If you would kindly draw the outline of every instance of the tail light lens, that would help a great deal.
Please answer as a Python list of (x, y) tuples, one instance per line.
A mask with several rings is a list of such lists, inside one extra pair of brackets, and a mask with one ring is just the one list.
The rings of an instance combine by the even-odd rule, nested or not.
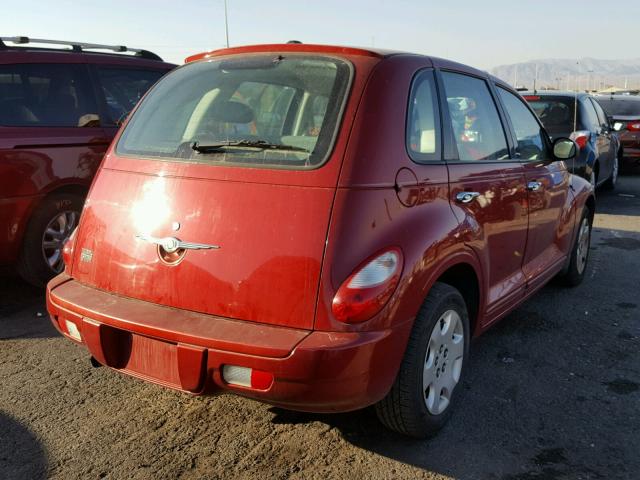
[(72, 262), (76, 236), (77, 228), (76, 227), (66, 241), (63, 246), (62, 251), (62, 256), (65, 268), (68, 274), (71, 274), (71, 266)]
[(398, 285), (403, 265), (403, 257), (401, 251), (397, 248), (391, 248), (375, 256), (367, 261), (348, 277), (339, 288), (332, 302), (332, 312), (337, 320), (347, 323), (358, 323), (369, 319), (379, 312), (389, 300)]
[(585, 148), (590, 139), (591, 135), (590, 131), (581, 130), (583, 131), (575, 131), (570, 135), (570, 139), (574, 140), (579, 147), (581, 149)]
[(633, 131), (635, 132), (640, 131), (640, 122), (631, 122), (633, 123), (629, 123), (626, 125), (626, 129), (629, 131)]

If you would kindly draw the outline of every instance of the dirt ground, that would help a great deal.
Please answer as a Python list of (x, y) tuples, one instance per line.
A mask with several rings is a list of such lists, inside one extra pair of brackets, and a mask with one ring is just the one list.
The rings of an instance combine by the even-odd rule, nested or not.
[(59, 336), (48, 322), (42, 295), (6, 272), (0, 278), (0, 479), (83, 479), (318, 478), (438, 478), (524, 480), (547, 479), (640, 479), (640, 176), (626, 176), (614, 193), (598, 192), (598, 209), (588, 277), (583, 285), (571, 291), (552, 284), (472, 344), (470, 367), (461, 403), (441, 435), (427, 441), (408, 440), (384, 430), (371, 410), (339, 415), (317, 415), (288, 412), (235, 396), (193, 397), (129, 378), (104, 368), (92, 369), (87, 352)]

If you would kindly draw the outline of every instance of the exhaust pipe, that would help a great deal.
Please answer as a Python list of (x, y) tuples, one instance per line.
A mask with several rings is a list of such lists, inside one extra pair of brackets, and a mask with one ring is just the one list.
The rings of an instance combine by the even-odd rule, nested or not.
[(92, 367), (97, 368), (102, 367), (102, 364), (92, 356), (90, 358), (90, 362), (92, 366)]

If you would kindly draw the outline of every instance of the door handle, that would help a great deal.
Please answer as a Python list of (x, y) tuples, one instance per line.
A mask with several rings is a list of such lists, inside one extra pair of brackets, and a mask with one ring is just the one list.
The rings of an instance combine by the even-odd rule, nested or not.
[(467, 204), (474, 200), (476, 197), (481, 196), (479, 192), (464, 191), (457, 194), (456, 195), (456, 201), (458, 202)]
[(527, 190), (532, 191), (538, 191), (542, 187), (542, 183), (538, 181), (532, 181), (527, 183)]

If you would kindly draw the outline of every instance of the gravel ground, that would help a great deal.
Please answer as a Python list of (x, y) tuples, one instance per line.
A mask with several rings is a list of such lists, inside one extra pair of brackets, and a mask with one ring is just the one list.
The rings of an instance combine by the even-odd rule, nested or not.
[(46, 317), (42, 294), (5, 273), (0, 279), (0, 479), (183, 478), (442, 478), (524, 480), (581, 478), (586, 479), (640, 478), (640, 294), (640, 175), (623, 177), (615, 193), (600, 192), (588, 277), (581, 287), (570, 290), (551, 284), (473, 344), (471, 362), (461, 404), (442, 434), (428, 441), (412, 441), (389, 432), (379, 425), (372, 410), (338, 415), (315, 415), (289, 412), (226, 394), (215, 398), (192, 397), (90, 366), (87, 352), (57, 335)]

